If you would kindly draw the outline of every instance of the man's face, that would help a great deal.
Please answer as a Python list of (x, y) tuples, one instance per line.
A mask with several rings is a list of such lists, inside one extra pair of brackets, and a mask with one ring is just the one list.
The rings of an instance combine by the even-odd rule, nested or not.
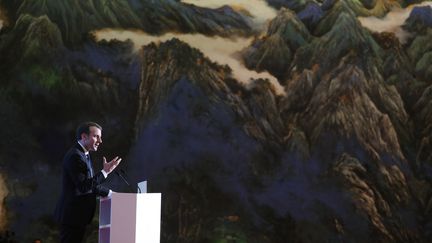
[(98, 128), (94, 126), (91, 126), (89, 129), (89, 134), (87, 134), (83, 133), (82, 136), (83, 144), (85, 148), (89, 151), (97, 151), (98, 146), (102, 143), (102, 138), (101, 140), (102, 135), (101, 130)]

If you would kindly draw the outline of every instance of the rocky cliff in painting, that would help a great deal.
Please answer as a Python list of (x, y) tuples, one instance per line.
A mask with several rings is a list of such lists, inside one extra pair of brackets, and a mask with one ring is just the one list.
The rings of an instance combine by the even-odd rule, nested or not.
[[(278, 13), (261, 29), (253, 25), (255, 16), (241, 2), (210, 8), (171, 0), (157, 1), (11, 1), (3, 0), (0, 7), (5, 25), (0, 31), (0, 137), (0, 240), (26, 242), (39, 238), (46, 242), (58, 242), (58, 230), (51, 216), (59, 191), (61, 157), (73, 140), (74, 125), (84, 120), (97, 120), (104, 126), (104, 145), (94, 160), (119, 154), (126, 159), (121, 164), (132, 183), (148, 179), (150, 191), (163, 193), (161, 242), (429, 242), (432, 236), (432, 91), (430, 6), (414, 7), (401, 29), (410, 34), (403, 44), (393, 32), (376, 32), (363, 27), (358, 17), (385, 18), (386, 14), (414, 3), (410, 1), (367, 0), (289, 1), (267, 1)], [(165, 33), (193, 33), (231, 40), (240, 37), (249, 38), (250, 43), (233, 54), (248, 70), (271, 73), (278, 82), (251, 76), (249, 80), (238, 80), (233, 74), (237, 66), (218, 63), (207, 53), (178, 38), (140, 46), (136, 36), (126, 41), (98, 39), (93, 33), (106, 28), (120, 28), (155, 36)], [(113, 175), (108, 182), (116, 191), (128, 191)], [(97, 242), (97, 218), (89, 230), (89, 242)], [(285, 92), (278, 92), (274, 84), (279, 84)]]
[(73, 44), (80, 42), (89, 31), (106, 28), (142, 29), (147, 32), (157, 34), (161, 34), (170, 31), (174, 31), (192, 33), (198, 32), (213, 35), (217, 34), (224, 35), (244, 35), (252, 32), (251, 21), (249, 17), (233, 10), (228, 6), (214, 10), (202, 8), (186, 4), (173, 0), (168, 0), (152, 1), (148, 0), (130, 1), (125, 0), (107, 1), (100, 0), (92, 1), (73, 1), (69, 0), (61, 1), (27, 1), (17, 2), (4, 0), (4, 4), (10, 8), (9, 13), (12, 18), (18, 18), (25, 13), (35, 17), (46, 16), (61, 29), (65, 42)]

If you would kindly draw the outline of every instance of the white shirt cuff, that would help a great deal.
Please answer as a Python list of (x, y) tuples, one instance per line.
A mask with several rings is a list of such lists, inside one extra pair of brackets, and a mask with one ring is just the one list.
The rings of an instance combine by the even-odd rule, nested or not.
[(108, 194), (107, 197), (110, 197), (112, 195), (113, 191), (110, 189)]
[(108, 174), (109, 173), (107, 173), (103, 170), (101, 170), (101, 171), (105, 178), (107, 178)]

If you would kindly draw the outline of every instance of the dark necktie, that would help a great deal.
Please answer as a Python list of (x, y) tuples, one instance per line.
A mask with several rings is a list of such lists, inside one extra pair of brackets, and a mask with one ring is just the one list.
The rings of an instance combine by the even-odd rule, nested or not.
[(89, 154), (86, 155), (87, 160), (87, 164), (88, 168), (90, 171), (90, 176), (93, 177), (93, 171), (91, 161)]

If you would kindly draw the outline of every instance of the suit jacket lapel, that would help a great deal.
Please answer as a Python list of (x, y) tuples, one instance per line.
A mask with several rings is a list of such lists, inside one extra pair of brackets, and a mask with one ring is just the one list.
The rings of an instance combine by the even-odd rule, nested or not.
[(86, 157), (85, 152), (81, 145), (77, 142), (76, 147), (80, 152), (82, 158), (84, 162), (85, 162), (88, 169), (90, 173), (90, 177), (93, 177), (93, 170), (91, 161), (90, 154), (88, 154), (89, 156), (87, 159), (87, 155)]

